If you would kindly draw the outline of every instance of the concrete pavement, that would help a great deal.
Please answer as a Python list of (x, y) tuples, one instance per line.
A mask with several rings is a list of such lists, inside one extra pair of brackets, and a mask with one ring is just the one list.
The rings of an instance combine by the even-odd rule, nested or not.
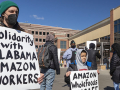
[[(99, 77), (99, 90), (114, 90), (113, 83), (111, 79), (111, 76), (109, 74), (109, 70), (100, 70), (100, 73), (98, 79)], [(66, 70), (66, 68), (61, 68), (61, 75), (56, 75), (55, 80), (53, 85), (53, 89), (51, 90), (69, 90), (68, 86), (67, 86), (65, 82), (64, 84), (64, 77)]]
[[(98, 78), (99, 80), (99, 90), (114, 90), (113, 83), (112, 79), (111, 81), (111, 76), (109, 74), (109, 70), (100, 70), (100, 73)], [(51, 90), (69, 90), (69, 89), (65, 82), (64, 81), (64, 76), (66, 72), (67, 69), (65, 68), (61, 68), (61, 74), (60, 75), (56, 75), (55, 80), (53, 85), (53, 89)], [(38, 90), (40, 89), (35, 89)]]

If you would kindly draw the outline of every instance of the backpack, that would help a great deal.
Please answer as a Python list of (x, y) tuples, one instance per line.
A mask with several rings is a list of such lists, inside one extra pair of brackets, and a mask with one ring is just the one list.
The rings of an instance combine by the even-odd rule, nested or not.
[(50, 65), (52, 60), (49, 59), (49, 54), (50, 56), (49, 51), (49, 47), (50, 47), (54, 44), (50, 44), (46, 45), (43, 45), (39, 47), (38, 52), (38, 59), (40, 68), (49, 68)]
[(70, 61), (71, 59), (71, 63), (75, 61), (73, 60), (76, 60), (76, 53), (77, 49), (74, 51), (71, 50), (72, 54)]

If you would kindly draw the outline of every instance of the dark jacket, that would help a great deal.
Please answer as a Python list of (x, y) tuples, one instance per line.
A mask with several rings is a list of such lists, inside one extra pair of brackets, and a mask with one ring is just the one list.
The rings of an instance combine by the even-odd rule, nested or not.
[(101, 56), (97, 50), (89, 49), (91, 50), (87, 50), (88, 54), (88, 61), (91, 62), (92, 62), (92, 67), (91, 65), (92, 70), (97, 70), (97, 66), (96, 55), (100, 60)]
[(107, 58), (104, 58), (103, 60), (103, 64), (107, 63), (108, 65), (109, 62)]
[(111, 79), (116, 83), (120, 83), (120, 59), (118, 55), (116, 54), (118, 53), (114, 53), (111, 59), (110, 66), (110, 75), (113, 77)]
[(52, 42), (47, 42), (43, 45), (53, 44), (51, 47), (49, 47), (50, 60), (52, 60), (50, 66), (50, 68), (56, 70), (56, 74), (60, 74), (60, 66), (58, 60), (57, 48)]
[[(21, 30), (19, 31), (24, 31), (25, 33), (25, 30), (24, 29), (20, 27), (19, 23), (17, 22), (13, 27), (12, 29)], [(7, 27), (2, 21), (2, 18), (0, 16), (0, 26)]]

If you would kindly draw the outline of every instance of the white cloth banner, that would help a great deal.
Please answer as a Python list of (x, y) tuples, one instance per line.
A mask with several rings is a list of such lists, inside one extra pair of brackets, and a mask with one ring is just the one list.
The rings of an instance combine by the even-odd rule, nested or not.
[(71, 84), (71, 90), (99, 90), (98, 77), (98, 75), (97, 70), (90, 70), (86, 71), (71, 71), (70, 78), (71, 83), (70, 81)]
[(36, 89), (40, 87), (41, 86), (37, 83), (37, 79), (40, 75), (40, 72), (38, 62), (37, 56), (34, 43), (33, 36), (27, 33), (12, 29), (4, 27), (0, 27), (0, 88), (4, 90), (21, 90)]

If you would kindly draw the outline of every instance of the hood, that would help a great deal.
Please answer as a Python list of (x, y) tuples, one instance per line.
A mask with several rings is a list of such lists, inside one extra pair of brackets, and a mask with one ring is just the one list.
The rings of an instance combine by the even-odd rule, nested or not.
[[(81, 56), (80, 56), (83, 49), (78, 49), (76, 53), (76, 59), (78, 71), (80, 69), (88, 69), (87, 65), (86, 64), (88, 57), (88, 53), (87, 53), (86, 62), (84, 64), (82, 61)], [(84, 51), (88, 52), (86, 50)]]
[(54, 42), (55, 40), (54, 36), (51, 34), (49, 34), (48, 36), (47, 34), (46, 41), (50, 42)]
[(48, 41), (43, 45), (47, 46), (45, 45), (51, 44), (55, 44), (52, 42)]

